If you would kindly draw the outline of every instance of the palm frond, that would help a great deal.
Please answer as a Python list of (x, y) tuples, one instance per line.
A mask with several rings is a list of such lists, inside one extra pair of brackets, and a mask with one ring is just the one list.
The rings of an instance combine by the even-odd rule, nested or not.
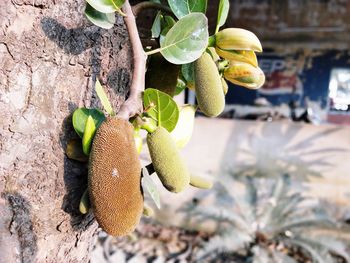
[(203, 218), (206, 220), (212, 220), (221, 223), (227, 222), (228, 223), (233, 227), (243, 230), (249, 233), (251, 229), (249, 224), (244, 220), (241, 215), (237, 213), (233, 213), (230, 210), (223, 207), (205, 206), (193, 210), (192, 214), (196, 217)]
[(197, 252), (196, 257), (199, 262), (203, 262), (199, 260), (201, 260), (214, 252), (219, 253), (226, 253), (235, 251), (239, 250), (243, 248), (252, 241), (252, 237), (245, 232), (238, 230), (240, 229), (236, 229), (215, 236), (205, 243), (202, 249)]
[(318, 263), (332, 263), (335, 261), (334, 260), (328, 252), (327, 250), (317, 244), (315, 244), (314, 240), (312, 240), (305, 238), (298, 236), (300, 237), (293, 237), (293, 239), (290, 239), (290, 242), (304, 250), (305, 252), (309, 253), (312, 259)]

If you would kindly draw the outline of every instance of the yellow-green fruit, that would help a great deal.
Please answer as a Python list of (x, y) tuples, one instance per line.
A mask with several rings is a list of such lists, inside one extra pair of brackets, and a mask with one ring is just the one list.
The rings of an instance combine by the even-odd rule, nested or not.
[(196, 97), (200, 108), (202, 112), (206, 115), (210, 117), (214, 117), (219, 115), (224, 109), (225, 103), (225, 99), (222, 86), (221, 78), (218, 71), (217, 67), (214, 62), (212, 58), (209, 54), (205, 52), (194, 64), (194, 69)]
[(115, 236), (127, 235), (133, 231), (139, 222), (143, 211), (143, 198), (141, 186), (141, 167), (137, 152), (133, 135), (134, 131), (132, 125), (127, 121), (116, 118), (107, 118), (100, 126), (95, 135), (90, 155), (88, 184), (90, 201), (95, 216), (101, 228), (109, 234)]
[(210, 181), (202, 177), (198, 176), (191, 175), (190, 181), (190, 185), (191, 185), (198, 188), (203, 189), (211, 189), (213, 185), (214, 184)]
[(88, 211), (90, 207), (90, 203), (89, 199), (88, 190), (86, 189), (83, 194), (80, 201), (79, 207), (79, 211), (83, 214), (89, 213), (88, 212)]
[(158, 127), (154, 132), (147, 135), (147, 142), (152, 162), (155, 170), (157, 174), (165, 188), (172, 192), (180, 192), (184, 190), (189, 184), (190, 180), (190, 175), (187, 167), (182, 159), (175, 143), (172, 138), (170, 134), (166, 129), (162, 127)]

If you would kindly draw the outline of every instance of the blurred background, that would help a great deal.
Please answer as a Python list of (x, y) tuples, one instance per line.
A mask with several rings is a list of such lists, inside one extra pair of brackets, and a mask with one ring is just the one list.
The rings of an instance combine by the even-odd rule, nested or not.
[[(91, 262), (304, 262), (350, 262), (350, 48), (350, 0), (284, 0), (231, 0), (229, 17), (224, 27), (240, 27), (253, 31), (262, 42), (264, 52), (258, 55), (259, 64), (266, 76), (266, 84), (260, 90), (249, 90), (229, 83), (225, 112), (219, 118), (211, 119), (200, 115), (196, 116), (192, 140), (181, 152), (192, 173), (212, 180), (214, 187), (210, 190), (200, 190), (190, 187), (182, 193), (174, 194), (164, 190), (156, 176), (152, 176), (160, 191), (161, 210), (157, 208), (147, 193), (144, 200), (154, 211), (154, 216), (143, 219), (136, 232), (131, 237), (115, 238), (100, 233)], [(149, 36), (155, 12), (149, 12), (137, 19), (143, 37)], [(208, 15), (211, 31), (215, 26), (218, 1), (208, 1)], [(187, 90), (178, 100), (187, 103), (196, 103), (194, 94)], [(146, 148), (140, 156), (145, 166), (149, 161)]]

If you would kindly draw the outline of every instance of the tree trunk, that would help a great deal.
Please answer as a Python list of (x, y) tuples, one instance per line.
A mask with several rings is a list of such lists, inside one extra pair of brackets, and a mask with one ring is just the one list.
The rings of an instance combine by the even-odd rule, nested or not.
[(131, 53), (126, 29), (122, 19), (119, 15), (115, 27), (110, 30), (102, 30), (89, 23), (84, 16), (85, 0), (70, 1), (56, 0), (0, 0), (0, 176), (0, 262), (87, 262), (97, 227), (92, 214), (80, 215), (78, 209), (80, 198), (87, 185), (87, 168), (85, 164), (67, 159), (64, 152), (68, 140), (77, 138), (71, 123), (71, 113), (78, 107), (101, 107), (93, 89), (96, 76), (108, 87), (108, 94), (116, 111), (127, 93), (131, 75)]

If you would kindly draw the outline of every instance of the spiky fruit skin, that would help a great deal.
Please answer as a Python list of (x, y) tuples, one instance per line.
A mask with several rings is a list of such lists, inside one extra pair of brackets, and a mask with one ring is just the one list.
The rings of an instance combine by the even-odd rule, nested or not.
[(225, 99), (221, 79), (217, 67), (209, 54), (205, 52), (195, 63), (194, 66), (195, 88), (197, 101), (200, 108), (202, 112), (206, 115), (210, 117), (215, 117), (219, 115), (224, 110), (225, 104)]
[(184, 162), (179, 152), (177, 147), (170, 134), (166, 129), (162, 127), (158, 127), (154, 132), (147, 135), (147, 143), (154, 168), (157, 174), (165, 188), (170, 191), (175, 193), (183, 191), (189, 184), (190, 180), (190, 174), (187, 167)]
[(90, 155), (88, 183), (90, 202), (96, 219), (102, 229), (109, 234), (115, 236), (122, 236), (133, 232), (140, 220), (143, 210), (143, 196), (141, 186), (141, 168), (135, 144), (132, 125), (127, 121), (115, 118), (107, 118), (101, 125), (97, 131), (94, 139)]

